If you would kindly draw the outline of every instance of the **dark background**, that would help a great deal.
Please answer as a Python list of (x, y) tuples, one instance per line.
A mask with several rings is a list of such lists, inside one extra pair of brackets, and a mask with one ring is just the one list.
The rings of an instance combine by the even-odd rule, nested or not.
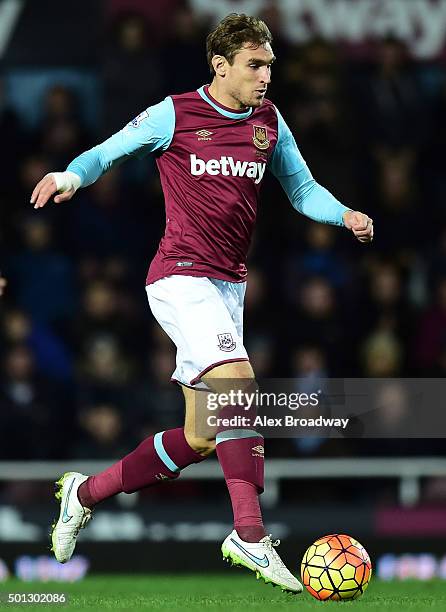
[[(145, 275), (164, 228), (163, 198), (153, 160), (130, 161), (79, 192), (70, 203), (34, 211), (28, 200), (35, 184), (49, 171), (63, 171), (72, 158), (118, 130), (145, 108), (170, 94), (195, 89), (209, 81), (204, 38), (227, 5), (243, 10), (243, 2), (210, 3), (205, 12), (198, 10), (203, 3), (172, 0), (155, 2), (105, 1), (79, 3), (47, 1), (25, 3), (0, 58), (0, 262), (9, 283), (0, 308), (0, 460), (61, 460), (114, 458), (129, 452), (146, 435), (183, 423), (182, 392), (169, 382), (175, 359), (174, 348), (151, 315), (144, 290)], [(269, 95), (284, 115), (315, 178), (345, 204), (370, 215), (376, 224), (373, 244), (362, 245), (346, 230), (313, 222), (295, 212), (273, 176), (265, 178), (255, 238), (250, 252), (245, 317), (245, 344), (258, 377), (444, 377), (446, 370), (446, 228), (444, 146), (446, 131), (446, 84), (443, 49), (423, 55), (391, 25), (380, 34), (349, 42), (341, 35), (324, 38), (316, 25), (306, 42), (291, 37), (281, 2), (259, 2), (257, 13), (263, 15), (274, 34), (275, 63)], [(443, 440), (300, 440), (272, 441), (267, 446), (267, 457), (311, 458), (338, 456), (356, 457), (445, 455)], [(379, 481), (305, 484), (305, 490), (290, 482), (282, 488), (282, 503), (311, 502), (354, 503), (389, 506), (398, 503), (394, 483)], [(46, 503), (48, 484), (5, 482), (0, 485), (0, 503), (20, 505), (29, 501)], [(188, 482), (150, 492), (150, 499), (190, 498), (191, 493), (223, 500), (224, 487)], [(446, 478), (423, 479), (420, 504), (445, 508)]]

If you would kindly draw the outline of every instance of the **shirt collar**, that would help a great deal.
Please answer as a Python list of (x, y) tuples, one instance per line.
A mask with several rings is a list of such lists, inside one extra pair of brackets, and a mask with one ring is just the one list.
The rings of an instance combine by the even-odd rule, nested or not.
[(226, 117), (233, 119), (244, 119), (248, 117), (252, 114), (253, 110), (251, 106), (247, 111), (237, 111), (229, 108), (222, 105), (214, 99), (208, 91), (209, 85), (204, 85), (197, 90), (199, 94), (202, 98), (205, 101), (221, 114)]

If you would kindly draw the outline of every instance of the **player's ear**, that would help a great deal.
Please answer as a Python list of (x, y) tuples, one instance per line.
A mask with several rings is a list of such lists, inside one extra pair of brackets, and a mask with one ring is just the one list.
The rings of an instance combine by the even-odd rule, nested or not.
[(225, 57), (221, 55), (214, 55), (212, 59), (212, 64), (216, 75), (223, 77), (226, 75), (227, 61)]

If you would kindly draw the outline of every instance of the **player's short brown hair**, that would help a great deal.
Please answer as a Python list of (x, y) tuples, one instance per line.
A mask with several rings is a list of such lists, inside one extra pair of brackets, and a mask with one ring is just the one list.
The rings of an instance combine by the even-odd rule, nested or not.
[(212, 63), (212, 58), (216, 55), (223, 55), (231, 65), (236, 54), (242, 48), (245, 43), (251, 43), (256, 46), (261, 46), (272, 41), (272, 35), (267, 25), (261, 19), (243, 14), (231, 13), (222, 20), (212, 32), (207, 36), (206, 43), (207, 59), (212, 77), (216, 75)]

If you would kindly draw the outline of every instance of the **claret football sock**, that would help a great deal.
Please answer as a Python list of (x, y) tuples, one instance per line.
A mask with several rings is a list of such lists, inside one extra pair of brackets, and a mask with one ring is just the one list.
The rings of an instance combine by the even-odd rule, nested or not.
[(99, 474), (91, 476), (84, 482), (80, 486), (78, 490), (78, 498), (83, 507), (92, 509), (97, 503), (122, 491), (122, 459)]
[(218, 433), (216, 439), (216, 452), (225, 477), (231, 499), (234, 517), (234, 526), (241, 539), (247, 542), (259, 542), (265, 535), (258, 495), (263, 491), (264, 481), (264, 454), (263, 437), (258, 435), (254, 430), (234, 429)]
[(182, 469), (193, 463), (201, 462), (205, 458), (190, 447), (186, 440), (183, 427), (161, 432), (144, 440), (136, 449), (119, 461), (99, 474), (91, 476), (79, 487), (78, 494), (79, 500), (84, 507), (91, 508), (101, 501), (121, 492), (131, 493), (166, 480), (177, 479)]
[(227, 486), (230, 494), (234, 518), (234, 526), (240, 538), (246, 542), (258, 542), (266, 535), (262, 518), (257, 488), (254, 484), (244, 481), (236, 479), (227, 479)]

